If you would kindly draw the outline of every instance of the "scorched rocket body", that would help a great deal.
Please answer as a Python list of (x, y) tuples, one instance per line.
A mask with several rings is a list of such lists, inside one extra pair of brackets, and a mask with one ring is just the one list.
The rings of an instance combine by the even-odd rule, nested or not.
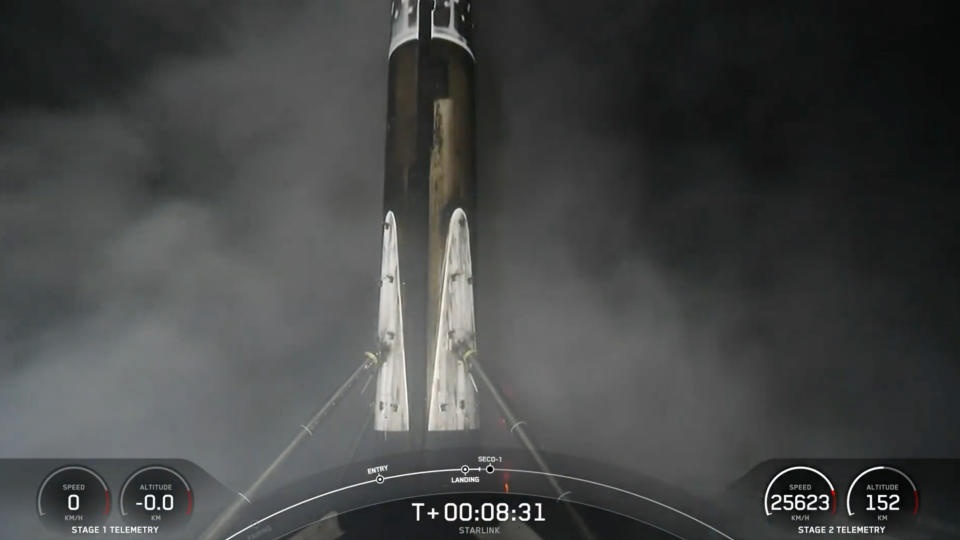
[(378, 328), (378, 371), (374, 418), (375, 430), (387, 432), (410, 432), (421, 442), (428, 432), (468, 431), (478, 428), (477, 389), (469, 368), (477, 346), (474, 299), (473, 268), (475, 239), (474, 56), (471, 48), (472, 8), (470, 0), (392, 0), (392, 31), (390, 44), (384, 196), (384, 212)]

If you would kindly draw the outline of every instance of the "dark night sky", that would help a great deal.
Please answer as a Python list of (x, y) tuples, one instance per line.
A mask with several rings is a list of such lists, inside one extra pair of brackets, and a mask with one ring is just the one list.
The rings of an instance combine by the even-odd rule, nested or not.
[[(957, 455), (960, 450), (958, 232), (957, 133), (947, 3), (893, 8), (874, 2), (529, 2), (478, 0), (481, 339), (489, 364), (532, 418), (546, 447), (619, 463), (651, 462), (664, 477), (681, 483), (732, 478), (721, 466), (741, 471), (765, 458), (786, 455)], [(2, 3), (0, 16), (0, 363), (16, 381), (0, 393), (0, 433), (0, 455), (62, 454), (58, 433), (31, 433), (19, 411), (30, 411), (29, 391), (59, 383), (81, 362), (71, 351), (106, 359), (161, 345), (210, 364), (174, 363), (169, 380), (195, 379), (202, 389), (222, 369), (226, 393), (255, 383), (284, 397), (313, 396), (319, 389), (288, 386), (325, 371), (299, 372), (317, 350), (359, 350), (372, 332), (373, 293), (358, 275), (375, 276), (385, 98), (386, 8), (335, 1), (325, 10), (304, 2), (267, 3), (49, 0)], [(191, 438), (184, 456), (238, 482), (273, 451), (270, 444), (212, 465), (242, 425), (228, 422), (203, 436), (203, 416), (187, 427), (160, 422), (172, 456), (179, 438)], [(304, 414), (298, 403), (274, 404), (265, 412), (251, 402), (240, 409), (259, 416), (246, 430), (266, 437)], [(118, 359), (82, 365), (97, 381), (101, 370), (128, 370), (121, 380), (135, 379), (137, 362)], [(116, 319), (143, 321), (146, 342), (128, 343)], [(142, 421), (117, 413), (91, 433)], [(232, 414), (213, 394), (198, 401), (220, 415)], [(598, 451), (593, 441), (615, 437), (623, 442)], [(91, 434), (79, 448), (96, 455), (96, 437)], [(134, 443), (111, 451), (145, 452)]]

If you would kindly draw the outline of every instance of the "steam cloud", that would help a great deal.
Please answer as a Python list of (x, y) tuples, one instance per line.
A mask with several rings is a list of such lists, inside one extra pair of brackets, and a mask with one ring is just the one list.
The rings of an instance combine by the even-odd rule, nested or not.
[[(958, 289), (941, 254), (956, 248), (956, 220), (940, 182), (955, 164), (935, 147), (919, 171), (903, 167), (900, 157), (917, 154), (890, 121), (844, 106), (864, 97), (825, 92), (787, 70), (841, 69), (856, 53), (817, 63), (790, 56), (792, 48), (811, 43), (829, 50), (842, 36), (840, 23), (812, 39), (797, 28), (772, 36), (764, 28), (777, 14), (760, 12), (761, 22), (633, 3), (588, 14), (536, 13), (533, 6), (493, 1), (479, 10), (480, 208), (479, 254), (480, 330), (484, 358), (546, 449), (622, 464), (695, 490), (719, 487), (762, 459), (786, 456), (944, 455), (958, 452), (956, 346)], [(0, 456), (176, 456), (193, 460), (228, 483), (244, 484), (269, 460), (304, 417), (352, 368), (374, 334), (385, 109), (386, 9), (371, 2), (222, 6), (181, 13), (147, 2), (100, 16), (166, 21), (175, 42), (188, 35), (197, 45), (139, 65), (119, 87), (78, 88), (77, 103), (54, 107), (6, 106), (0, 130)], [(111, 45), (139, 63), (143, 42), (132, 32)], [(316, 452), (324, 465), (345, 459), (332, 436)]]

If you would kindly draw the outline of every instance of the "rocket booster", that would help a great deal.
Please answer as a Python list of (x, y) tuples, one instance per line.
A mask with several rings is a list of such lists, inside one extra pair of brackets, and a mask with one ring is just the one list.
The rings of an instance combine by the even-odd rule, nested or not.
[(476, 383), (472, 368), (511, 421), (522, 439), (535, 454), (520, 423), (509, 411), (475, 358), (477, 348), (473, 270), (475, 238), (474, 57), (471, 46), (472, 12), (471, 0), (391, 0), (392, 33), (389, 48), (388, 101), (384, 188), (384, 208), (377, 331), (378, 346), (340, 387), (260, 476), (208, 528), (203, 538), (221, 538), (223, 530), (293, 452), (369, 369), (377, 369), (374, 422), (376, 432), (411, 434), (388, 437), (401, 445), (426, 444), (428, 431), (452, 434), (445, 440), (462, 441), (479, 427)]
[(475, 238), (475, 151), (474, 54), (472, 48), (472, 2), (468, 0), (392, 0), (384, 190), (384, 210), (378, 327), (378, 370), (374, 423), (377, 431), (464, 431), (478, 428), (477, 388), (469, 369), (477, 348), (473, 270)]

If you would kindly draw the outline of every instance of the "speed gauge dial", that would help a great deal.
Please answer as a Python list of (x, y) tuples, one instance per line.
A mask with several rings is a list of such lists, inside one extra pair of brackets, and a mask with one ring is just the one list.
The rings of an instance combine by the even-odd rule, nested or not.
[(42, 522), (53, 529), (69, 533), (74, 527), (96, 527), (103, 524), (110, 512), (110, 495), (106, 483), (98, 474), (89, 468), (78, 466), (67, 466), (52, 472), (40, 486), (37, 501), (37, 510)]
[(764, 497), (764, 512), (772, 522), (783, 524), (822, 524), (836, 512), (836, 492), (830, 480), (819, 470), (804, 466), (795, 466), (780, 471), (768, 484)]
[(130, 476), (121, 489), (119, 501), (119, 510), (125, 522), (131, 525), (148, 526), (157, 526), (161, 532), (168, 532), (186, 522), (192, 513), (194, 503), (192, 490), (184, 477), (172, 469), (160, 466), (151, 466), (139, 470)]

